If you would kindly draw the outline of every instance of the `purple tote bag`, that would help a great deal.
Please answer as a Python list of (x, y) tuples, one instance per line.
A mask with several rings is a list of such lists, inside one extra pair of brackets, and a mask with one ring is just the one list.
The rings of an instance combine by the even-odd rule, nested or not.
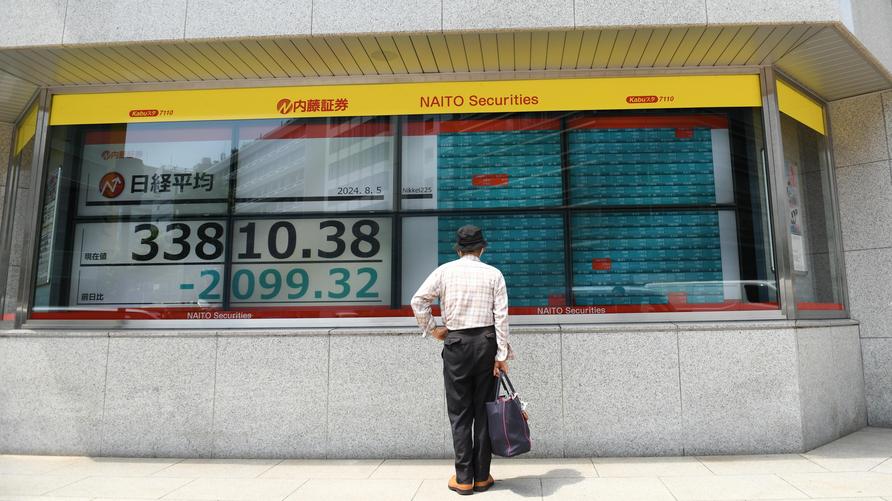
[[(507, 375), (503, 371), (496, 386), (494, 400), (485, 404), (488, 417), (488, 425), (492, 451), (496, 455), (504, 457), (512, 457), (530, 451), (531, 443), (529, 426), (522, 410), (520, 400)], [(504, 396), (500, 395), (502, 386), (508, 395)]]

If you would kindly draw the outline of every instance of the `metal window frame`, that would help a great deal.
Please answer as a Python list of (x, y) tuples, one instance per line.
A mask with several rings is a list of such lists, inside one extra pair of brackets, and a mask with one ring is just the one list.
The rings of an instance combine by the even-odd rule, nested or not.
[[(18, 327), (15, 318), (17, 314), (13, 313), (14, 319), (5, 321), (2, 317), (5, 312), (7, 303), (10, 299), (6, 295), (8, 289), (9, 271), (12, 243), (14, 236), (14, 227), (15, 211), (18, 200), (19, 177), (21, 170), (21, 166), (16, 160), (24, 150), (17, 152), (15, 150), (22, 122), (31, 109), (41, 97), (42, 91), (37, 89), (28, 101), (26, 105), (16, 118), (13, 123), (5, 184), (4, 189), (5, 193), (0, 222), (0, 272), (0, 326), (12, 325)], [(37, 149), (38, 145), (38, 138), (37, 134), (40, 127), (36, 122), (32, 148)], [(21, 289), (22, 275), (20, 266), (19, 282), (19, 290)]]
[(35, 137), (35, 151), (33, 157), (31, 170), (30, 203), (28, 215), (30, 219), (28, 227), (31, 231), (24, 232), (23, 253), (20, 270), (20, 281), (18, 291), (18, 300), (15, 317), (15, 328), (21, 328), (26, 321), (31, 310), (35, 280), (34, 271), (37, 256), (40, 227), (40, 207), (43, 200), (43, 189), (48, 171), (45, 159), (47, 152), (47, 136), (49, 124), (49, 107), (51, 100), (51, 96), (47, 90), (43, 88), (38, 97), (37, 123)]
[[(833, 159), (833, 137), (828, 111), (828, 103), (790, 77), (773, 67), (765, 67), (763, 71), (763, 102), (769, 116), (766, 121), (771, 126), (770, 137), (773, 143), (771, 147), (774, 168), (769, 170), (772, 174), (774, 200), (772, 210), (775, 222), (774, 229), (776, 248), (782, 251), (782, 259), (778, 260), (779, 285), (783, 273), (784, 285), (780, 288), (784, 294), (781, 305), (787, 319), (791, 320), (812, 319), (838, 319), (850, 317), (850, 306), (839, 210), (835, 165)], [(790, 238), (783, 212), (774, 208), (786, 207), (784, 188), (786, 184), (784, 168), (784, 148), (780, 126), (781, 114), (778, 101), (776, 83), (779, 79), (819, 103), (823, 109), (826, 147), (823, 154), (827, 171), (829, 201), (832, 221), (828, 223), (828, 229), (835, 232), (833, 246), (827, 245), (835, 251), (833, 259), (837, 272), (836, 283), (843, 306), (843, 310), (799, 310), (796, 302)]]
[[(18, 308), (16, 316), (16, 328), (41, 329), (233, 329), (375, 327), (415, 327), (416, 323), (412, 317), (320, 318), (293, 319), (207, 320), (79, 320), (73, 323), (69, 320), (32, 320), (28, 318), (32, 309), (34, 285), (34, 265), (37, 256), (36, 239), (29, 238), (30, 251), (23, 256)], [(463, 74), (435, 74), (400, 76), (331, 77), (245, 80), (234, 82), (175, 82), (67, 87), (48, 87), (41, 90), (36, 140), (39, 147), (34, 156), (32, 175), (36, 186), (42, 186), (45, 181), (48, 131), (49, 127), (49, 106), (54, 95), (90, 93), (167, 90), (321, 85), (414, 82), (475, 81), (494, 79), (493, 73), (478, 72)], [(519, 325), (590, 324), (781, 320), (790, 319), (788, 296), (781, 287), (781, 271), (790, 267), (778, 264), (776, 268), (779, 290), (780, 308), (775, 310), (650, 313), (574, 314), (511, 316), (512, 324)], [(770, 129), (768, 108), (772, 100), (767, 98), (770, 68), (757, 66), (701, 68), (651, 68), (643, 70), (581, 70), (524, 71), (499, 73), (498, 80), (565, 78), (604, 78), (624, 76), (712, 75), (723, 74), (759, 74), (763, 93), (762, 112), (763, 126), (766, 132), (766, 147), (776, 154), (775, 142), (767, 133)], [(39, 194), (32, 199), (30, 225), (31, 235), (38, 235), (41, 198)], [(777, 239), (778, 215), (773, 209), (776, 204), (772, 198), (769, 202), (775, 229), (773, 238)], [(775, 117), (777, 112), (776, 96), (772, 93)], [(779, 242), (774, 242), (776, 254)]]

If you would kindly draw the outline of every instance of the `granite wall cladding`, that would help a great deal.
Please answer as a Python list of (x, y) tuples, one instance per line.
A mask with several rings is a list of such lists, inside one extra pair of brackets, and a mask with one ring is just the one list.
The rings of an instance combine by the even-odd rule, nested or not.
[[(8, 0), (15, 15), (0, 17), (0, 47), (120, 42), (231, 37), (303, 36), (337, 33), (424, 32), (482, 30), (579, 28), (607, 26), (646, 26), (765, 23), (841, 22), (845, 17), (838, 0), (754, 0), (743, 3), (732, 0), (641, 0), (634, 2), (618, 2), (614, 0), (475, 1), (461, 0), (394, 0), (349, 2), (345, 0), (255, 0), (251, 2), (232, 0), (156, 0), (149, 2), (129, 0)], [(869, 18), (868, 13), (878, 12), (878, 7), (872, 6), (852, 12), (854, 22), (850, 28), (866, 39), (889, 36), (881, 30), (881, 22)], [(880, 47), (883, 42), (871, 42), (870, 47)], [(885, 0), (868, 0), (878, 4)]]
[(889, 326), (892, 319), (892, 290), (888, 286), (892, 276), (892, 90), (836, 101), (829, 106), (846, 271), (851, 315), (860, 325), (865, 393), (868, 423), (873, 426), (892, 426), (892, 382), (886, 368), (892, 366), (892, 330)]
[[(48, 332), (0, 331), (0, 453), (81, 454), (108, 456), (290, 458), (452, 458), (451, 438), (445, 408), (439, 342), (420, 338), (414, 328), (317, 330)], [(534, 447), (531, 457), (575, 457), (787, 452), (805, 451), (865, 425), (864, 390), (857, 325), (843, 320), (806, 324), (779, 322), (516, 327), (511, 334), (517, 357), (511, 364), (512, 379), (529, 406)], [(887, 371), (873, 361), (890, 353), (885, 345), (870, 346), (869, 359), (880, 381), (889, 381)]]

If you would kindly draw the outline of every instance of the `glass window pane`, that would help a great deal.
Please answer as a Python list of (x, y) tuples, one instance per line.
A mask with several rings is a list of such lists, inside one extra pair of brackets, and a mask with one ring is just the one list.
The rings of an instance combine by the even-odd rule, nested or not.
[(235, 224), (233, 269), (231, 287), (232, 305), (236, 307), (289, 306), (291, 311), (299, 311), (301, 307), (336, 309), (346, 305), (389, 306), (391, 302), (392, 223), (390, 218), (355, 218), (334, 217), (324, 218), (238, 220)]
[(786, 115), (781, 113), (781, 126), (784, 154), (784, 166), (786, 185), (785, 206), (788, 224), (786, 230), (789, 234), (792, 255), (794, 295), (798, 311), (843, 310), (836, 232), (827, 159), (826, 140), (824, 136)]
[(222, 284), (225, 237), (225, 220), (168, 221), (143, 222), (100, 222), (77, 224), (74, 230), (73, 256), (71, 268), (72, 281), (67, 304), (73, 307), (108, 306), (133, 308), (143, 306), (182, 306), (217, 307), (222, 305)]
[(574, 215), (571, 222), (573, 245), (573, 292), (575, 304), (604, 306), (603, 312), (698, 311), (777, 308), (777, 292), (774, 280), (744, 280), (739, 269), (738, 240), (734, 211), (703, 210), (699, 211), (590, 213)]
[(568, 124), (571, 200), (574, 205), (673, 205), (727, 203), (732, 197), (730, 178), (731, 172), (727, 119), (721, 116), (701, 115), (675, 115), (663, 116), (644, 115), (632, 116), (582, 117), (570, 120)]
[(78, 173), (77, 211), (79, 216), (104, 216), (225, 213), (229, 187), (230, 154), (232, 146), (230, 127), (204, 124), (133, 124), (83, 131), (81, 156), (77, 165), (71, 165)]
[(236, 212), (243, 213), (331, 212), (369, 210), (387, 210), (392, 208), (393, 196), (392, 191), (394, 144), (391, 119), (387, 117), (310, 120), (269, 120), (252, 122), (238, 128), (239, 142)]
[(539, 314), (538, 307), (565, 306), (564, 238), (562, 216), (558, 214), (525, 214), (521, 215), (481, 215), (414, 217), (403, 219), (402, 271), (403, 275), (402, 304), (408, 305), (413, 294), (430, 272), (440, 265), (459, 257), (454, 249), (456, 229), (466, 224), (474, 224), (481, 228), (489, 245), (482, 256), (482, 261), (501, 270), (505, 277), (509, 299), (509, 307), (513, 314)]
[(440, 119), (434, 118), (413, 118), (408, 121), (403, 139), (402, 205), (404, 209), (459, 209), (556, 206), (562, 205), (560, 119), (509, 115), (483, 118)]
[[(711, 311), (778, 308), (771, 247), (760, 109), (738, 109), (597, 114), (589, 112), (412, 117), (348, 118), (161, 124), (146, 126), (72, 126), (51, 128), (45, 213), (58, 215), (58, 224), (44, 224), (38, 267), (34, 318), (67, 318), (51, 314), (74, 311), (88, 318), (232, 318), (410, 316), (409, 298), (432, 269), (457, 257), (453, 247), (456, 229), (466, 223), (481, 226), (490, 244), (482, 260), (501, 269), (506, 278), (512, 315), (532, 315), (662, 311)], [(210, 191), (173, 183), (175, 174), (214, 175)], [(401, 214), (378, 212), (393, 210), (393, 175), (397, 164), (402, 168)], [(101, 186), (92, 181), (108, 174), (104, 167), (120, 175)], [(396, 130), (401, 130), (402, 159), (394, 158)], [(402, 246), (395, 263), (393, 244)], [(393, 224), (401, 224), (398, 241)]]

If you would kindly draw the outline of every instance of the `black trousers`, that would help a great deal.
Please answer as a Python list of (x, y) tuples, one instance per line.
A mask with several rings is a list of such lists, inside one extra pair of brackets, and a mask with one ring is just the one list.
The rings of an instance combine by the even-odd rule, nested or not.
[(451, 424), (455, 454), (456, 482), (466, 484), (476, 481), (485, 481), (489, 476), (492, 457), (485, 402), (492, 400), (497, 380), (492, 373), (497, 348), (494, 326), (450, 331), (444, 341), (443, 351), (445, 392), (449, 419)]

